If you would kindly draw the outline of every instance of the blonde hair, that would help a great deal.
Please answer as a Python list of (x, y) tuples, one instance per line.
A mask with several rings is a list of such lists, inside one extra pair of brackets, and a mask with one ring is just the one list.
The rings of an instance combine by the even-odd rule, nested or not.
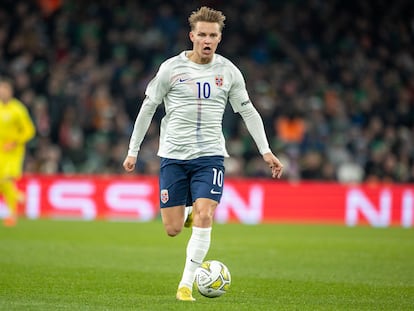
[(224, 27), (224, 22), (226, 18), (224, 14), (220, 11), (215, 10), (205, 6), (204, 6), (195, 11), (194, 10), (190, 16), (189, 15), (188, 21), (190, 25), (191, 30), (194, 30), (197, 22), (205, 22), (218, 23), (220, 28), (221, 32)]

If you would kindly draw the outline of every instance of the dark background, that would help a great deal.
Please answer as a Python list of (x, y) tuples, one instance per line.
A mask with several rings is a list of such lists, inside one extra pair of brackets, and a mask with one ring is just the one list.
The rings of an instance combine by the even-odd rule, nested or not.
[[(37, 126), (37, 137), (29, 145), (25, 170), (34, 173), (123, 173), (121, 165), (126, 153), (133, 123), (140, 107), (146, 85), (164, 60), (192, 47), (188, 37), (188, 16), (203, 4), (223, 11), (227, 18), (222, 41), (217, 52), (233, 61), (243, 72), (252, 101), (262, 115), (272, 148), (286, 166), (284, 180), (304, 180), (388, 182), (414, 182), (414, 1), (236, 1), (61, 1), (57, 0), (31, 1), (2, 1), (0, 5), (0, 75), (12, 78), (15, 83), (15, 95), (27, 105)], [(224, 129), (231, 158), (226, 160), (227, 176), (269, 177), (269, 172), (239, 117), (228, 109), (224, 118)], [(138, 172), (144, 174), (157, 174), (158, 125), (163, 113), (161, 107), (154, 118), (139, 155)]]

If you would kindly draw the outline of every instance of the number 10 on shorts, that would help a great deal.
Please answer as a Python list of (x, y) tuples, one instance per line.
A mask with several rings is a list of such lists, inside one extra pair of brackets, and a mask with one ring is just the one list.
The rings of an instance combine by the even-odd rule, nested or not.
[(223, 179), (224, 175), (222, 170), (218, 170), (217, 168), (213, 168), (213, 185), (218, 186), (221, 188), (223, 185)]

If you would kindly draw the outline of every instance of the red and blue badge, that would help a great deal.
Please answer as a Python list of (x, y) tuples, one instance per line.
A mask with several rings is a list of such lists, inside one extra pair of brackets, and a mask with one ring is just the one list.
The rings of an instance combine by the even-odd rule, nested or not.
[(169, 199), (169, 194), (167, 189), (162, 189), (160, 193), (161, 202), (165, 204)]
[(215, 78), (215, 84), (219, 87), (221, 87), (223, 84), (224, 77), (221, 75), (217, 75)]

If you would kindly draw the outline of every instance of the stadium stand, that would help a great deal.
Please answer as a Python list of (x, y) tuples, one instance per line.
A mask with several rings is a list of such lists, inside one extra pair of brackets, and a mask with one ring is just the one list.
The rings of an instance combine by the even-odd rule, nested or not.
[[(222, 43), (218, 52), (235, 62), (243, 71), (252, 100), (262, 115), (274, 150), (285, 164), (285, 180), (320, 180), (346, 182), (414, 182), (414, 4), (411, 0), (379, 1), (310, 1), (217, 1), (204, 2), (223, 11), (231, 22), (224, 30)], [(15, 81), (16, 96), (28, 106), (37, 127), (37, 136), (29, 145), (25, 170), (31, 173), (95, 173), (122, 174), (122, 165), (134, 120), (143, 98), (144, 88), (162, 60), (190, 47), (186, 16), (202, 2), (159, 1), (40, 1), (36, 2), (3, 0), (0, 4), (0, 75), (10, 77)], [(227, 176), (268, 177), (268, 170), (257, 157), (257, 152), (239, 118), (228, 109), (225, 114), (224, 129), (231, 158), (226, 161)], [(160, 108), (144, 141), (137, 168), (140, 174), (157, 174), (158, 125), (163, 114)]]

